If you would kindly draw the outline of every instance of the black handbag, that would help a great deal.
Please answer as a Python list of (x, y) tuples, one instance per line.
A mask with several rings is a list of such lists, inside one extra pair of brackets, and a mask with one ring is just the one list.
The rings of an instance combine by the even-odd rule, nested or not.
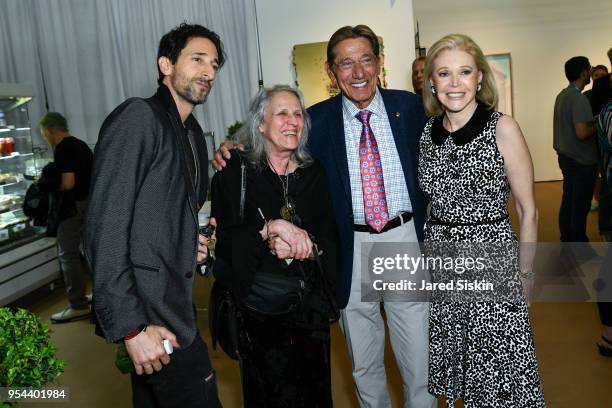
[(253, 282), (245, 298), (240, 301), (242, 306), (248, 311), (257, 315), (274, 316), (288, 314), (297, 310), (300, 306), (303, 300), (311, 289), (308, 279), (304, 276), (295, 276), (276, 273), (257, 272), (255, 273)]
[(212, 341), (212, 347), (215, 351), (218, 343), (224, 352), (232, 359), (242, 361), (250, 349), (250, 340), (246, 330), (241, 312), (238, 308), (231, 292), (217, 281), (214, 281), (211, 291), (209, 305), (209, 325)]
[[(313, 286), (312, 282), (314, 269), (321, 268), (320, 262), (313, 267), (295, 260), (297, 268), (288, 268), (287, 273), (270, 273), (263, 271), (259, 271), (254, 274), (253, 281), (245, 297), (239, 300), (239, 304), (245, 311), (258, 317), (287, 315), (296, 312), (301, 306), (304, 300), (312, 292)], [(244, 213), (246, 186), (246, 165), (241, 155), (241, 187), (239, 212), (240, 220), (244, 221)], [(312, 251), (317, 251), (315, 246)]]

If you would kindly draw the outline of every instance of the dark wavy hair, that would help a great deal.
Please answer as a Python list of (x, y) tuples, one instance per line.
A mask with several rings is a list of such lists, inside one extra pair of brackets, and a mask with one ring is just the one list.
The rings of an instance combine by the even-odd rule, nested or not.
[[(181, 52), (186, 46), (190, 39), (196, 37), (208, 38), (215, 45), (218, 55), (218, 63), (220, 68), (224, 65), (226, 57), (220, 37), (214, 32), (200, 25), (183, 22), (172, 30), (163, 36), (160, 41), (158, 50), (157, 61), (162, 57), (167, 57), (173, 64), (176, 63)], [(164, 76), (158, 65), (158, 84), (162, 84)]]
[(566, 78), (571, 82), (576, 81), (584, 71), (589, 71), (590, 76), (590, 64), (588, 58), (581, 56), (577, 56), (571, 58), (565, 62), (564, 69)]

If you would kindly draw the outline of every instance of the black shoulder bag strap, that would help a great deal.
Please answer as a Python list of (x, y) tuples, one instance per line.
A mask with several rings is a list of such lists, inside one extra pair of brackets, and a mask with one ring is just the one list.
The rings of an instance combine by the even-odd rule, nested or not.
[(240, 221), (243, 222), (244, 220), (244, 205), (245, 201), (246, 183), (246, 165), (243, 160), (241, 155), (239, 155), (241, 162), (241, 181), (240, 204)]
[(317, 244), (316, 246), (316, 242), (313, 246), (313, 251), (314, 259), (316, 263), (319, 277), (321, 280), (324, 292), (326, 296), (332, 307), (336, 320), (340, 319), (340, 312), (334, 297), (330, 290), (329, 285), (324, 275), (323, 270), (324, 272), (323, 266), (320, 259)]

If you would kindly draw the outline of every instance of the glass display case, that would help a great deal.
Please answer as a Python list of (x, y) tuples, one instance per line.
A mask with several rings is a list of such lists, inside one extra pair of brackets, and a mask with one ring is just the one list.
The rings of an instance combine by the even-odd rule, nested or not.
[(43, 167), (49, 160), (45, 158), (42, 149), (32, 149), (32, 131), (27, 106), (34, 96), (29, 85), (0, 83), (0, 306), (5, 304), (38, 287), (59, 277), (55, 239), (46, 237), (44, 228), (34, 226), (33, 221), (24, 215), (22, 205), (27, 188), (39, 175)]
[(40, 152), (34, 153), (32, 147), (32, 136), (27, 105), (32, 100), (31, 92), (27, 86), (14, 84), (0, 84), (0, 254), (44, 235), (44, 228), (34, 226), (32, 221), (22, 213), (22, 204), (26, 190), (32, 181), (38, 176), (44, 161)]

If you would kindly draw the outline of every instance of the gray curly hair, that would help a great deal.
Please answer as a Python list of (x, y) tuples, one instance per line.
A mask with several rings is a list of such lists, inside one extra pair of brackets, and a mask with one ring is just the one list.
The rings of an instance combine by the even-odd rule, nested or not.
[(296, 96), (300, 102), (301, 109), (304, 120), (304, 128), (297, 149), (293, 152), (292, 159), (301, 166), (306, 166), (312, 162), (312, 158), (307, 148), (308, 137), (311, 125), (310, 118), (305, 108), (302, 95), (298, 90), (286, 85), (277, 85), (270, 88), (264, 88), (260, 89), (252, 101), (249, 110), (247, 117), (243, 125), (236, 133), (233, 138), (234, 142), (240, 143), (245, 146), (245, 154), (248, 160), (256, 166), (267, 165), (266, 141), (259, 128), (265, 118), (266, 113), (270, 100), (274, 94), (282, 92), (289, 92)]

